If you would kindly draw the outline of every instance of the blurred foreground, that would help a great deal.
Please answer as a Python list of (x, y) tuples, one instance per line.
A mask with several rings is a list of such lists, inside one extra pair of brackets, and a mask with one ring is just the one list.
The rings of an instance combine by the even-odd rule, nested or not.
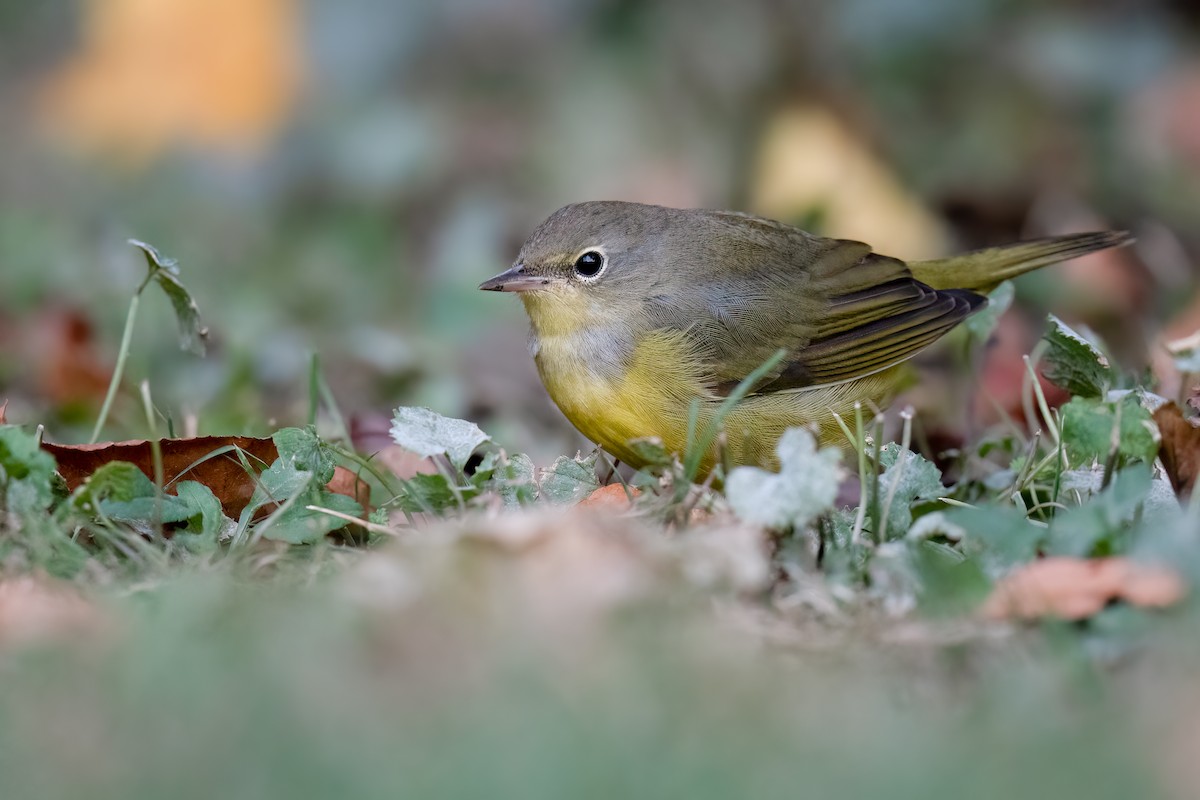
[(435, 528), (368, 555), (327, 552), (300, 563), (278, 551), (242, 561), (237, 571), (199, 568), (149, 580), (107, 599), (79, 599), (69, 590), (30, 580), (6, 584), (0, 596), (0, 783), (9, 797), (397, 797), (825, 797), (952, 798), (1064, 797), (1113, 798), (1190, 797), (1197, 781), (1194, 619), (1177, 619), (1137, 638), (1158, 655), (1133, 658), (1120, 612), (1096, 622), (1087, 636), (1051, 626), (1038, 633), (949, 622), (898, 623), (797, 608), (791, 620), (765, 615), (743, 596), (766, 564), (752, 537), (686, 535), (665, 549), (659, 536), (631, 524), (578, 514)]

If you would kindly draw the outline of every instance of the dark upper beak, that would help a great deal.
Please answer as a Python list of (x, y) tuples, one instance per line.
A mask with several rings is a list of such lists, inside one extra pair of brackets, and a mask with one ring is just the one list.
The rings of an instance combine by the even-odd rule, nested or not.
[(489, 291), (523, 292), (542, 288), (550, 283), (550, 279), (542, 276), (535, 276), (527, 273), (523, 264), (518, 263), (508, 270), (487, 280), (480, 285), (479, 289)]

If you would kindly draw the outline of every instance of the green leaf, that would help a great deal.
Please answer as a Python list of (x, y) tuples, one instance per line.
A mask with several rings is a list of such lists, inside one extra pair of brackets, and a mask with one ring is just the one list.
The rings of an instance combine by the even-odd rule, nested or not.
[(535, 468), (533, 462), (527, 455), (519, 453), (508, 457), (506, 461), (497, 466), (487, 486), (498, 494), (506, 507), (515, 508), (530, 504), (536, 499), (538, 489), (535, 477)]
[(192, 510), (188, 505), (164, 493), (160, 502), (153, 497), (137, 497), (129, 501), (101, 501), (100, 510), (111, 520), (128, 523), (148, 523), (156, 520), (161, 523), (175, 523), (185, 521), (192, 515)]
[(1061, 513), (1051, 523), (1047, 546), (1049, 553), (1081, 557), (1095, 555), (1110, 555), (1124, 550), (1127, 543), (1123, 539), (1143, 503), (1148, 499), (1152, 485), (1150, 470), (1147, 464), (1137, 464), (1116, 473), (1105, 490), (1082, 505)]
[(673, 456), (666, 448), (662, 440), (657, 437), (641, 437), (630, 440), (627, 444), (629, 448), (642, 463), (646, 467), (661, 467), (670, 465), (673, 460)]
[(180, 331), (180, 347), (201, 356), (205, 355), (208, 330), (201, 322), (198, 306), (188, 291), (179, 280), (179, 270), (177, 261), (163, 256), (152, 245), (130, 238), (128, 242), (141, 250), (146, 260), (152, 277), (167, 295), (174, 309)]
[(446, 477), (440, 474), (417, 474), (401, 483), (402, 492), (397, 501), (398, 508), (411, 513), (429, 512), (435, 513), (456, 505), (457, 499), (452, 487)]
[(333, 478), (336, 466), (334, 452), (317, 435), (313, 425), (305, 428), (284, 428), (275, 432), (272, 436), (281, 460), (291, 463), (297, 470), (312, 473), (316, 482), (323, 486)]
[(263, 530), (262, 538), (294, 544), (313, 544), (332, 532), (346, 527), (348, 523), (344, 519), (317, 511), (308, 510), (305, 506), (311, 504), (356, 517), (364, 513), (361, 505), (349, 496), (323, 491), (315, 491), (311, 498), (299, 498), (268, 526)]
[(16, 513), (29, 513), (43, 511), (49, 507), (53, 499), (52, 483), (56, 467), (54, 457), (39, 448), (37, 437), (14, 425), (0, 425), (0, 509)]
[(918, 603), (924, 612), (936, 616), (957, 616), (973, 611), (987, 596), (993, 585), (976, 559), (966, 558), (957, 550), (935, 542), (923, 541), (912, 548), (912, 557), (921, 587)]
[(593, 453), (583, 458), (569, 458), (562, 456), (557, 459), (548, 470), (542, 472), (539, 482), (539, 495), (554, 504), (571, 504), (579, 501), (600, 487), (595, 471), (598, 455)]
[(104, 500), (127, 502), (145, 492), (145, 484), (150, 483), (151, 494), (154, 486), (137, 466), (129, 462), (121, 461), (111, 461), (98, 468), (72, 495), (71, 502), (74, 507), (87, 513), (93, 513), (96, 509), (97, 504)]
[(1041, 370), (1047, 379), (1078, 397), (1101, 398), (1113, 381), (1114, 375), (1107, 358), (1093, 342), (1073, 330), (1051, 313), (1048, 317), (1050, 328), (1044, 337), (1049, 345)]
[(983, 309), (967, 318), (963, 323), (972, 336), (981, 341), (987, 341), (995, 329), (1001, 315), (1010, 307), (1014, 297), (1014, 284), (1010, 281), (1004, 281), (988, 294), (988, 304)]
[(473, 423), (443, 416), (426, 408), (414, 407), (400, 407), (395, 410), (391, 432), (392, 439), (402, 447), (423, 457), (445, 454), (456, 468), (461, 470), (477, 447), (491, 438)]
[(250, 505), (259, 505), (270, 502), (282, 502), (304, 490), (313, 482), (313, 473), (303, 470), (298, 470), (294, 464), (281, 458), (274, 462), (260, 474), (258, 484)]
[(192, 513), (188, 518), (187, 525), (176, 533), (175, 538), (193, 552), (210, 552), (216, 548), (218, 542), (232, 533), (236, 526), (235, 522), (224, 514), (220, 501), (208, 486), (195, 481), (181, 481), (176, 486), (176, 493), (179, 499), (186, 504)]
[(732, 469), (725, 485), (726, 495), (735, 513), (748, 522), (770, 528), (801, 528), (832, 508), (841, 479), (840, 450), (831, 447), (818, 450), (812, 433), (802, 428), (790, 428), (783, 435), (775, 448), (782, 466), (777, 474), (755, 467), (742, 466)]
[(933, 500), (948, 494), (948, 490), (942, 483), (941, 474), (936, 466), (918, 454), (908, 450), (903, 450), (897, 443), (890, 443), (880, 449), (879, 462), (885, 469), (878, 477), (878, 495), (882, 506), (890, 495), (892, 499), (887, 515), (886, 530), (889, 538), (899, 538), (905, 536), (913, 521), (911, 507), (918, 502)]
[(111, 462), (95, 472), (88, 482), (92, 487), (91, 497), (102, 514), (116, 521), (131, 523), (143, 523), (157, 521), (161, 523), (181, 522), (186, 520), (194, 513), (187, 503), (170, 495), (160, 495), (153, 482), (133, 464), (126, 462)]
[(1045, 530), (1029, 522), (1022, 511), (1013, 507), (979, 507), (975, 508), (954, 508), (944, 513), (945, 519), (962, 531), (963, 537), (962, 550), (969, 558), (976, 558), (987, 573), (994, 577), (1004, 573), (1015, 566), (1029, 561), (1035, 557), (1046, 534)]
[(1062, 436), (1071, 465), (1077, 466), (1097, 461), (1104, 464), (1115, 442), (1119, 454), (1127, 458), (1153, 461), (1158, 452), (1157, 431), (1150, 414), (1141, 404), (1135, 394), (1128, 394), (1114, 403), (1076, 397), (1061, 408)]

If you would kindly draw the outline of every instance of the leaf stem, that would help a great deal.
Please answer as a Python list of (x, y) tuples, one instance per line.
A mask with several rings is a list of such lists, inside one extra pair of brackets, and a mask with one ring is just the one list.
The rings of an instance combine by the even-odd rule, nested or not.
[(101, 431), (107, 420), (119, 386), (130, 346), (142, 288), (147, 284), (143, 284), (131, 298), (117, 359), (107, 392), (88, 444), (93, 444), (97, 442)]
[(153, 523), (158, 534), (162, 536), (162, 504), (165, 478), (161, 443), (157, 434), (157, 427), (154, 414), (154, 409), (148, 381), (144, 379), (139, 386), (150, 431), (149, 443), (151, 448), (154, 475), (155, 491), (154, 517)]
[(908, 456), (911, 440), (914, 411), (911, 406), (901, 411), (901, 417), (903, 421), (901, 451), (898, 456), (896, 474), (890, 484), (883, 505), (879, 527), (878, 542), (886, 541), (887, 525), (891, 507), (909, 461)]

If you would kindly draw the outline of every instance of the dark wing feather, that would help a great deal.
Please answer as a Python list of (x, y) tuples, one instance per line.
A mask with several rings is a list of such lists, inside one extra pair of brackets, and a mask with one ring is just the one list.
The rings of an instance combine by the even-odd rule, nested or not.
[(757, 390), (768, 392), (833, 384), (865, 376), (906, 360), (938, 339), (986, 302), (983, 296), (960, 290), (935, 290), (913, 281), (913, 285), (921, 290), (921, 296), (887, 313), (828, 337), (815, 339), (788, 359), (778, 377)]
[[(781, 346), (791, 350), (781, 366), (756, 389), (758, 393), (802, 389), (843, 382), (870, 375), (908, 359), (938, 339), (987, 302), (985, 297), (966, 290), (937, 290), (915, 279), (905, 262), (873, 253), (860, 242), (813, 237), (780, 224), (740, 218), (755, 223), (755, 243), (778, 236), (778, 245), (749, 249), (743, 241), (736, 250), (743, 265), (732, 275), (722, 275), (722, 291), (708, 291), (709, 302), (701, 322), (692, 324), (710, 358), (714, 391), (725, 394)], [(751, 253), (760, 258), (782, 253), (792, 254), (788, 264), (746, 263)]]

